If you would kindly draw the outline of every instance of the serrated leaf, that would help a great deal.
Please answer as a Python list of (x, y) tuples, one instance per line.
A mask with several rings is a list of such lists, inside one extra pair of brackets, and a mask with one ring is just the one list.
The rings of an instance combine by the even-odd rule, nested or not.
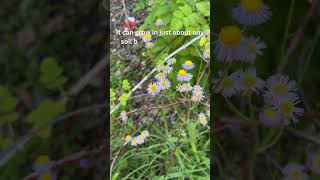
[(122, 88), (125, 90), (130, 90), (131, 87), (129, 82), (127, 81), (129, 80), (123, 80), (122, 83)]
[[(65, 112), (65, 104), (61, 102), (58, 102), (50, 100), (43, 100), (38, 107), (27, 116), (26, 121), (32, 124), (33, 125), (38, 125), (46, 122), (57, 117), (60, 114), (64, 112)], [(42, 131), (41, 136), (49, 132), (43, 133)]]
[(176, 18), (172, 18), (170, 25), (170, 30), (175, 31), (175, 30), (179, 30), (183, 27), (183, 23), (180, 19)]
[(199, 2), (195, 4), (197, 9), (199, 12), (201, 14), (205, 16), (210, 16), (210, 2), (206, 1), (207, 2)]
[(178, 7), (185, 16), (187, 16), (191, 14), (193, 12), (191, 7), (187, 5), (182, 6)]
[(53, 58), (45, 58), (42, 62), (40, 68), (41, 73), (40, 80), (40, 81), (47, 89), (52, 90), (56, 90), (62, 87), (62, 86), (66, 81), (67, 80), (62, 74), (62, 68), (59, 67), (55, 59)]
[(181, 19), (185, 17), (183, 13), (179, 10), (177, 10), (173, 12), (173, 16), (177, 17), (177, 18)]

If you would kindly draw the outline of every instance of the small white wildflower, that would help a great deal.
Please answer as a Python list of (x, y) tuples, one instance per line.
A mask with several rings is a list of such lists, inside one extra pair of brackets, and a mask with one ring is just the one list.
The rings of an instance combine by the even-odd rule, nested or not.
[(186, 62), (182, 65), (184, 69), (189, 70), (193, 69), (195, 67), (194, 63), (190, 60), (186, 60), (188, 61), (184, 61)]
[(143, 144), (145, 139), (142, 135), (140, 135), (136, 137), (137, 139), (137, 144)]
[(127, 112), (126, 111), (122, 111), (120, 114), (120, 118), (123, 123), (126, 123), (128, 119)]
[(160, 72), (156, 74), (155, 78), (159, 81), (164, 80), (162, 79), (166, 79), (166, 75), (164, 73)]
[(264, 86), (264, 81), (256, 76), (256, 69), (254, 68), (249, 68), (243, 71), (241, 70), (234, 73), (239, 77), (238, 86), (239, 90), (243, 90), (246, 91), (250, 90), (256, 92), (256, 93), (260, 91)]
[(145, 140), (148, 136), (149, 138), (150, 133), (149, 135), (149, 131), (145, 130), (141, 133), (141, 135)]
[(305, 168), (305, 167), (299, 164), (295, 163), (288, 163), (283, 169), (283, 173), (285, 177), (284, 179), (287, 180), (306, 180), (308, 179), (308, 175), (304, 172)]
[(174, 58), (169, 58), (167, 61), (168, 66), (169, 65), (172, 65), (176, 63), (176, 59)]
[(146, 43), (151, 41), (152, 39), (152, 35), (151, 37), (150, 33), (146, 32), (141, 35), (144, 42)]
[(146, 42), (145, 47), (150, 49), (151, 48), (155, 47), (154, 46), (154, 43), (150, 41), (148, 42)]
[(160, 89), (161, 90), (166, 90), (170, 88), (171, 84), (169, 80), (167, 79), (163, 79), (158, 82), (158, 86)]
[(205, 97), (203, 93), (195, 93), (197, 94), (193, 94), (192, 98), (191, 96), (191, 101), (196, 102), (198, 102), (203, 101), (203, 100)]
[(173, 69), (170, 65), (167, 65), (163, 66), (163, 67), (161, 71), (166, 75), (171, 73)]
[(180, 70), (179, 71), (177, 75), (178, 82), (179, 81), (190, 81), (192, 78), (193, 77), (192, 74), (186, 72), (186, 71), (182, 69)]
[(264, 4), (262, 0), (241, 0), (241, 2), (237, 7), (232, 10), (232, 16), (241, 24), (254, 26), (252, 25), (257, 25), (261, 24), (265, 22), (271, 18), (272, 14), (268, 7)]
[(147, 90), (150, 95), (157, 95), (160, 91), (160, 89), (156, 83), (150, 83), (148, 86)]
[(158, 18), (155, 23), (155, 25), (159, 27), (164, 25), (164, 21), (163, 23), (162, 19)]
[(138, 142), (137, 137), (133, 137), (135, 138), (132, 138), (131, 143), (132, 146), (137, 146), (138, 144)]
[(204, 113), (200, 113), (198, 116), (198, 118), (200, 122), (200, 124), (204, 125), (205, 126), (208, 124), (207, 117)]

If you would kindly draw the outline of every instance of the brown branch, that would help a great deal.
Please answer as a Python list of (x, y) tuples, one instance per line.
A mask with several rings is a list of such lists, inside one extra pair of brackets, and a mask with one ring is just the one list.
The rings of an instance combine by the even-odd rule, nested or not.
[(168, 165), (165, 173), (165, 177), (169, 176), (168, 175), (169, 169), (172, 163), (173, 157), (175, 153), (176, 149), (177, 148), (181, 138), (181, 134), (180, 134), (173, 150), (170, 156), (170, 159), (168, 161)]
[[(91, 159), (99, 157), (101, 154), (106, 153), (105, 151), (107, 150), (107, 146), (105, 145), (106, 144), (102, 145), (98, 148), (94, 149), (90, 151), (81, 151), (77, 153), (71, 155), (57, 161), (53, 163), (52, 169), (56, 171), (62, 168), (67, 164), (78, 162), (82, 159), (91, 158)], [(35, 173), (32, 173), (24, 178), (23, 180), (35, 180), (37, 179), (39, 174)]]

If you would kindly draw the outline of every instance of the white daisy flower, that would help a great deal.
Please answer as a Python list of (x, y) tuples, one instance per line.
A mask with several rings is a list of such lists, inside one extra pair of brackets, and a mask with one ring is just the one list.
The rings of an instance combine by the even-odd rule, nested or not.
[(190, 81), (192, 78), (193, 77), (192, 74), (188, 73), (183, 69), (179, 70), (179, 71), (177, 75), (178, 82), (179, 81)]
[(294, 106), (299, 103), (299, 98), (298, 96), (294, 94), (291, 94), (286, 97), (282, 99), (277, 102), (275, 102), (274, 107), (280, 114), (285, 125), (289, 125), (290, 121), (294, 122), (294, 123), (298, 122), (298, 118), (295, 116), (302, 116), (302, 115), (304, 111), (302, 108), (296, 107)]
[(264, 125), (270, 127), (268, 126), (280, 125), (281, 123), (281, 116), (279, 112), (274, 110), (270, 108), (269, 108), (267, 109), (266, 109), (262, 112), (260, 112), (259, 117), (259, 121)]
[(203, 100), (205, 97), (203, 93), (195, 93), (197, 94), (193, 94), (192, 98), (191, 96), (191, 101), (196, 102), (198, 102), (203, 101)]
[(150, 41), (148, 42), (146, 42), (145, 47), (149, 49), (154, 47), (154, 43)]
[(162, 72), (162, 70), (164, 66), (165, 65), (159, 64), (157, 64), (156, 67), (157, 72)]
[(168, 66), (169, 65), (172, 65), (176, 63), (176, 59), (174, 58), (169, 58), (167, 61)]
[(127, 135), (125, 138), (125, 144), (126, 144), (132, 140), (132, 136), (131, 135)]
[(132, 138), (131, 143), (132, 146), (137, 146), (138, 144), (138, 142), (137, 137), (133, 137), (135, 138)]
[(246, 39), (246, 48), (247, 52), (246, 53), (247, 55), (246, 60), (251, 63), (254, 63), (256, 59), (257, 55), (262, 55), (262, 50), (266, 48), (266, 46), (264, 42), (260, 41), (260, 39), (259, 37), (255, 38), (256, 37), (251, 37)]
[(204, 113), (200, 113), (198, 116), (198, 118), (200, 122), (200, 124), (201, 124), (205, 126), (208, 124), (207, 118), (205, 114)]
[(184, 61), (186, 62), (182, 65), (184, 69), (189, 70), (193, 69), (195, 67), (194, 63), (190, 60), (186, 60), (188, 61)]
[(159, 27), (164, 25), (164, 21), (163, 23), (162, 19), (158, 18), (155, 23), (155, 25)]
[(162, 71), (165, 75), (170, 74), (172, 72), (173, 68), (169, 65), (165, 65), (164, 67), (163, 65)]
[(140, 135), (136, 137), (137, 141), (137, 144), (143, 144), (145, 139), (144, 136)]
[(151, 37), (150, 33), (146, 32), (141, 35), (141, 36), (144, 42), (146, 43), (151, 41), (152, 39), (152, 35)]
[(295, 81), (289, 79), (289, 78), (290, 77), (279, 74), (277, 74), (272, 76), (267, 79), (266, 84), (267, 92), (264, 94), (265, 100), (268, 104), (272, 104), (274, 102), (286, 97), (290, 94), (295, 93), (297, 89), (297, 85)]
[(164, 80), (162, 79), (166, 79), (166, 75), (164, 73), (160, 72), (156, 74), (155, 78), (159, 81)]
[(193, 88), (193, 94), (199, 93), (203, 93), (203, 87), (202, 87), (199, 85), (195, 85)]
[(305, 168), (305, 167), (299, 164), (295, 163), (289, 163), (283, 168), (284, 180), (306, 180), (308, 179), (308, 175), (304, 172)]
[(317, 174), (320, 174), (320, 152), (318, 151), (317, 151), (310, 153), (308, 156), (307, 161), (307, 165), (311, 171)]
[(245, 70), (241, 70), (234, 73), (239, 77), (239, 81), (237, 81), (238, 86), (239, 90), (249, 91), (250, 90), (255, 92), (259, 92), (259, 90), (262, 90), (264, 86), (264, 81), (256, 76), (256, 69), (254, 68), (249, 68)]
[(186, 92), (192, 91), (193, 88), (192, 87), (190, 84), (191, 83), (186, 83), (188, 84), (183, 84), (185, 91)]
[(120, 118), (123, 123), (126, 123), (128, 119), (128, 117), (126, 111), (122, 111), (120, 114)]
[(272, 15), (271, 10), (270, 12), (269, 7), (264, 4), (262, 0), (241, 0), (241, 3), (236, 7), (232, 10), (232, 15), (240, 24), (253, 26), (254, 25), (258, 25), (263, 23), (270, 19)]
[(145, 140), (148, 136), (149, 138), (150, 133), (149, 135), (149, 131), (145, 130), (141, 133), (141, 135)]
[(225, 97), (230, 97), (235, 94), (238, 90), (236, 84), (239, 79), (239, 77), (234, 73), (230, 74), (232, 75), (222, 77), (221, 79), (214, 79), (214, 82), (217, 86), (215, 92), (217, 93), (221, 92), (221, 94)]
[(148, 86), (147, 90), (150, 95), (157, 95), (160, 91), (160, 89), (156, 83), (150, 83)]
[(240, 60), (245, 59), (246, 55), (244, 50), (245, 44), (245, 38), (242, 33), (239, 27), (235, 26), (225, 26), (220, 31), (218, 40), (215, 42), (216, 44), (214, 51), (214, 54), (217, 55), (217, 60), (220, 61), (229, 61)]
[(179, 84), (176, 86), (176, 90), (181, 93), (186, 91), (185, 86), (183, 84)]
[(161, 90), (166, 90), (170, 88), (171, 84), (169, 80), (167, 79), (163, 79), (158, 82), (158, 86), (160, 89)]

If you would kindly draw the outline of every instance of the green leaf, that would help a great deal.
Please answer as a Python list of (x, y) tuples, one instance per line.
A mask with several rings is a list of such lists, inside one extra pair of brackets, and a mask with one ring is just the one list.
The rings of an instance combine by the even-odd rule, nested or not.
[(199, 41), (199, 46), (204, 46), (207, 40), (206, 37), (202, 37)]
[(45, 58), (42, 62), (40, 68), (41, 73), (40, 77), (40, 81), (47, 89), (52, 90), (56, 90), (62, 87), (62, 85), (66, 82), (66, 78), (62, 75), (62, 68), (57, 64), (56, 59), (49, 57), (50, 58)]
[(7, 88), (0, 86), (0, 125), (3, 124), (15, 121), (18, 118), (19, 114), (15, 112), (13, 112), (15, 107), (16, 107), (17, 102), (17, 98), (13, 97)]
[(183, 13), (179, 10), (177, 10), (173, 12), (173, 16), (177, 17), (177, 18), (181, 19), (185, 17)]
[(200, 2), (195, 4), (197, 9), (202, 15), (206, 16), (210, 16), (210, 2), (206, 1), (207, 2)]
[(115, 97), (116, 93), (113, 91), (114, 90), (110, 88), (110, 100), (113, 101), (116, 99)]
[[(50, 100), (43, 100), (38, 107), (27, 116), (26, 121), (32, 124), (33, 125), (38, 125), (46, 122), (55, 118), (60, 114), (64, 112), (65, 112), (65, 104), (61, 102), (57, 102)], [(44, 130), (40, 132), (41, 137), (49, 137), (51, 131), (49, 127), (48, 129), (44, 129)]]
[(127, 98), (128, 99), (131, 95), (131, 93), (125, 93), (121, 95), (118, 100), (119, 100), (122, 105), (126, 105)]
[(180, 19), (176, 18), (172, 18), (170, 25), (170, 28), (172, 31), (179, 30), (183, 27), (183, 23)]
[(125, 90), (130, 90), (131, 87), (129, 82), (127, 81), (129, 80), (123, 80), (122, 83), (122, 88)]
[(191, 14), (193, 12), (191, 7), (187, 5), (182, 6), (178, 7), (182, 12), (185, 16), (187, 16)]

